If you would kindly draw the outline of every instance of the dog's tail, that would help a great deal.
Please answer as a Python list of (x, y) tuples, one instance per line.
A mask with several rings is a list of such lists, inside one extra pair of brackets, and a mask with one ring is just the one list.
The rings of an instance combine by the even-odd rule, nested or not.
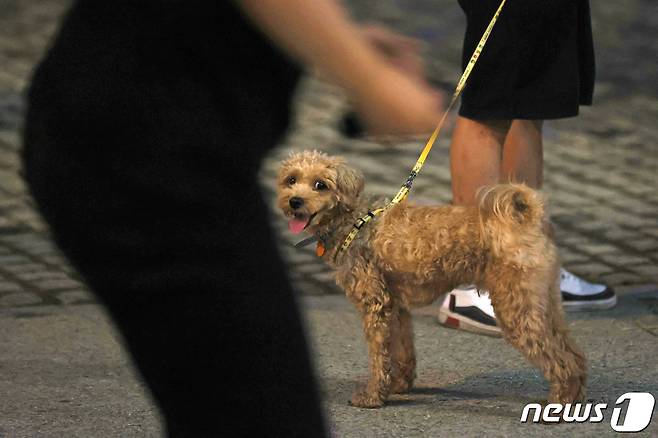
[(541, 225), (544, 218), (544, 198), (536, 191), (523, 184), (500, 184), (496, 185), (484, 187), (477, 192), (477, 202), (480, 218), (485, 221), (493, 219), (502, 224), (507, 224), (511, 226), (536, 225)]
[(515, 246), (519, 243), (518, 239), (524, 240), (529, 239), (535, 241), (537, 237), (550, 235), (550, 227), (545, 217), (544, 198), (540, 193), (523, 184), (500, 184), (481, 188), (477, 195), (477, 198), (481, 236), (489, 241), (496, 247)]

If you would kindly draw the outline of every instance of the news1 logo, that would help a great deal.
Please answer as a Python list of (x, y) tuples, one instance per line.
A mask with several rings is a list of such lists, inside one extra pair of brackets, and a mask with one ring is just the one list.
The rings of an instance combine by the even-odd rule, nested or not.
[[(551, 403), (543, 407), (537, 403), (531, 403), (524, 407), (520, 420), (523, 424), (529, 421), (536, 423), (540, 421), (549, 423), (563, 421), (568, 423), (572, 422), (581, 423), (587, 422), (598, 423), (604, 420), (608, 405), (604, 403), (593, 404), (589, 403), (563, 404)], [(613, 408), (610, 420), (610, 425), (613, 430), (619, 432), (639, 432), (645, 429), (651, 422), (656, 399), (651, 393), (637, 392), (630, 392), (624, 394), (617, 399)], [(628, 401), (623, 419), (622, 420), (623, 405)], [(529, 416), (533, 412), (532, 418)]]

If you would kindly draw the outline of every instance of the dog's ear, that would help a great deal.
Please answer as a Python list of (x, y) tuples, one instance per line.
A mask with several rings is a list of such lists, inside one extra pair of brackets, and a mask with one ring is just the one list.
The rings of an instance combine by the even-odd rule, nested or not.
[(338, 201), (350, 206), (355, 205), (358, 198), (364, 187), (364, 175), (359, 171), (350, 167), (341, 159), (334, 162), (332, 166), (335, 170), (337, 175), (336, 180), (336, 190), (338, 197)]

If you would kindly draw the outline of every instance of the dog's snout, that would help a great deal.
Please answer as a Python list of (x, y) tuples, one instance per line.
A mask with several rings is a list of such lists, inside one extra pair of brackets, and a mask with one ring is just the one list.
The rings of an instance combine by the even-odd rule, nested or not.
[(297, 209), (303, 206), (304, 205), (304, 201), (302, 198), (298, 197), (294, 197), (289, 200), (289, 205), (290, 205), (292, 209)]

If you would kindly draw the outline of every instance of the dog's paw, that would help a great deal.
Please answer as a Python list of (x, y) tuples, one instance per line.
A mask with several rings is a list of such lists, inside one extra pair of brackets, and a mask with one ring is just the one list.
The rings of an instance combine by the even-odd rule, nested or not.
[(391, 394), (404, 394), (409, 392), (413, 386), (412, 382), (405, 379), (399, 378), (401, 379), (394, 379), (391, 384)]
[(569, 403), (582, 402), (585, 398), (586, 393), (585, 382), (585, 376), (580, 377), (575, 377), (563, 382), (557, 384), (551, 385), (551, 390), (548, 399), (550, 403), (559, 403), (564, 404)]
[(383, 406), (384, 402), (378, 394), (373, 394), (369, 392), (363, 390), (361, 391), (356, 391), (352, 396), (350, 401), (350, 405), (357, 407), (364, 408), (377, 408)]

